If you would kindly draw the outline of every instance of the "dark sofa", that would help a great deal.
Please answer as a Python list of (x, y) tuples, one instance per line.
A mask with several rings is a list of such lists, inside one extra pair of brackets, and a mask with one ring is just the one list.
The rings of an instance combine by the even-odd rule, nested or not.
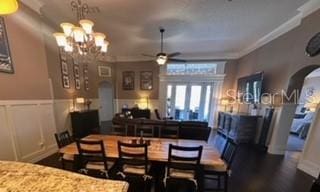
[(139, 127), (139, 125), (147, 124), (151, 124), (154, 125), (154, 132), (155, 137), (159, 137), (159, 129), (164, 128), (168, 125), (169, 126), (173, 124), (178, 124), (179, 126), (179, 139), (183, 139), (202, 140), (207, 141), (209, 137), (211, 130), (210, 126), (209, 128), (207, 122), (193, 121), (183, 121), (161, 120), (139, 119), (129, 119), (121, 117), (114, 117), (112, 121), (114, 125), (119, 126), (127, 126), (128, 128), (127, 132), (128, 136), (134, 136), (134, 128), (135, 126)]

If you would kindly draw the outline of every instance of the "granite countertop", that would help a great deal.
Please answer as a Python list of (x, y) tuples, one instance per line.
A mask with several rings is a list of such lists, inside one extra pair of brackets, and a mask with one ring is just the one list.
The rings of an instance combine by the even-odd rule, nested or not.
[(18, 162), (0, 161), (0, 192), (127, 192), (128, 188), (127, 182), (102, 179), (97, 179), (83, 175), (78, 174), (62, 170), (38, 165)]

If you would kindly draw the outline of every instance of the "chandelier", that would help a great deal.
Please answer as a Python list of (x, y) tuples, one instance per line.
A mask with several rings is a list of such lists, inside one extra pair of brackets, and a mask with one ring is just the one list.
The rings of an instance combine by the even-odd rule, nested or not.
[(106, 52), (107, 54), (109, 42), (104, 39), (106, 39), (106, 35), (102, 33), (94, 32), (93, 30), (94, 22), (85, 18), (86, 15), (89, 14), (89, 8), (88, 4), (80, 2), (82, 0), (71, 0), (71, 6), (73, 11), (76, 11), (77, 17), (79, 21), (79, 26), (70, 23), (64, 22), (60, 24), (61, 29), (62, 27), (63, 32), (58, 32), (53, 34), (59, 47), (65, 52), (70, 54), (74, 57), (79, 57), (84, 56), (82, 57), (92, 56), (95, 58), (99, 56), (104, 56)]

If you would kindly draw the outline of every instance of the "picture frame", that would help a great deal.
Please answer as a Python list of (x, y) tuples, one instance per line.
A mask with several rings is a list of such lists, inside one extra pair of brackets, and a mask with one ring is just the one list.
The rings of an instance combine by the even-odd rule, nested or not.
[(63, 75), (62, 78), (63, 88), (65, 88), (69, 89), (70, 87), (70, 81), (69, 76)]
[(66, 62), (64, 61), (62, 61), (61, 64), (61, 69), (62, 75), (67, 75), (65, 76), (69, 75), (68, 68), (68, 66)]
[(122, 74), (122, 84), (123, 90), (134, 90), (135, 88), (135, 72), (133, 71), (124, 71)]
[(74, 77), (76, 78), (80, 78), (80, 69), (78, 65), (74, 65)]
[(72, 61), (73, 59), (73, 64), (75, 65), (79, 65), (79, 63), (77, 59), (73, 58)]
[(6, 29), (5, 22), (3, 17), (0, 17), (0, 72), (8, 73), (10, 74), (14, 74), (14, 69), (11, 54), (9, 46), (8, 38)]
[(113, 76), (111, 74), (111, 67), (107, 66), (98, 66), (98, 73), (100, 77), (109, 77)]
[(86, 80), (84, 82), (84, 87), (86, 91), (89, 91), (89, 82), (90, 81)]
[(141, 71), (140, 74), (140, 89), (143, 90), (152, 90), (153, 88), (153, 72), (151, 71)]
[(76, 78), (75, 79), (75, 88), (76, 90), (80, 90), (81, 88), (81, 83), (80, 79)]
[(67, 56), (65, 52), (64, 51), (60, 51), (60, 57), (61, 71), (62, 75), (67, 76), (69, 75), (69, 72), (67, 60)]
[(89, 71), (88, 70), (88, 65), (86, 64), (84, 65), (83, 66), (83, 73), (84, 79), (88, 80), (89, 79), (88, 76)]

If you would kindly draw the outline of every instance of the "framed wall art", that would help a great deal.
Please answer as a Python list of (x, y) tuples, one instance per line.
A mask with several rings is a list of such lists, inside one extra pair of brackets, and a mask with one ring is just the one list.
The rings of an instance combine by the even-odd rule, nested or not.
[(135, 72), (133, 71), (124, 71), (122, 75), (123, 76), (122, 79), (123, 80), (122, 84), (123, 90), (134, 90), (135, 88)]
[(98, 72), (100, 77), (111, 77), (111, 67), (107, 66), (98, 66)]
[(70, 81), (69, 76), (63, 75), (62, 78), (63, 88), (70, 88)]
[(72, 61), (73, 59), (73, 64), (75, 65), (79, 65), (79, 61), (77, 59), (73, 58)]
[(74, 65), (74, 77), (76, 78), (80, 78), (80, 69), (78, 65)]
[(83, 73), (84, 83), (84, 87), (85, 91), (89, 91), (89, 78), (88, 73), (89, 75), (88, 66), (86, 63), (83, 67)]
[(4, 19), (3, 17), (0, 17), (0, 72), (10, 73), (14, 73), (14, 70), (11, 55), (8, 40), (5, 24)]
[(76, 78), (75, 79), (75, 86), (76, 90), (80, 90), (81, 88), (81, 83), (80, 79)]
[(89, 81), (88, 80), (84, 80), (84, 87), (86, 91), (89, 91)]
[(153, 72), (151, 71), (144, 71), (140, 72), (140, 89), (143, 90), (152, 90), (153, 88)]
[(60, 55), (61, 71), (62, 75), (67, 76), (69, 75), (68, 65), (67, 60), (67, 56), (65, 52), (64, 51), (60, 51)]

